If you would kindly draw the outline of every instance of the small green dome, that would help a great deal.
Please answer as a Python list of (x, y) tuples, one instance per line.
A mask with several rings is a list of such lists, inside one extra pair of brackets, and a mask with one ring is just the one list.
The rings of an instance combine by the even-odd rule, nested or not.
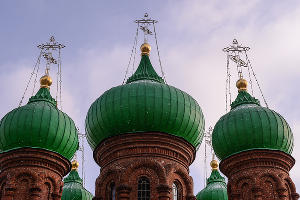
[(63, 189), (62, 196), (61, 200), (92, 200), (93, 196), (90, 192), (85, 189), (82, 184), (82, 179), (80, 178), (78, 173), (76, 169), (73, 169), (69, 174), (64, 180), (64, 184)]
[(200, 107), (196, 101), (188, 94), (176, 88), (166, 84), (162, 78), (158, 76), (153, 67), (147, 54), (144, 54), (138, 67), (135, 73), (127, 80), (126, 84), (115, 87), (107, 91), (102, 95), (91, 105), (86, 118), (86, 129), (88, 142), (93, 149), (105, 139), (114, 136), (127, 133), (148, 132), (163, 132), (183, 138), (197, 148), (202, 141), (204, 129), (204, 118)]
[(196, 200), (228, 200), (227, 189), (226, 183), (225, 182), (225, 178), (221, 176), (218, 170), (217, 169), (213, 169), (211, 174), (209, 178), (207, 180), (207, 186), (197, 194), (196, 198), (198, 199)]
[(15, 149), (23, 148), (24, 147), (39, 148), (55, 152), (63, 156), (68, 159), (71, 159), (78, 148), (78, 137), (77, 130), (73, 121), (68, 115), (59, 110), (56, 106), (56, 101), (51, 96), (48, 88), (40, 88), (36, 95), (31, 97), (26, 105), (14, 109), (3, 117), (0, 122), (0, 152), (6, 152)]
[(234, 154), (244, 151), (258, 149), (279, 150), (291, 155), (293, 148), (293, 134), (288, 124), (282, 116), (274, 111), (265, 107), (260, 106), (259, 101), (253, 97), (246, 91), (240, 90), (236, 100), (231, 105), (231, 111), (226, 114), (219, 119), (214, 128), (212, 136), (212, 141), (214, 150), (217, 156), (222, 160)]

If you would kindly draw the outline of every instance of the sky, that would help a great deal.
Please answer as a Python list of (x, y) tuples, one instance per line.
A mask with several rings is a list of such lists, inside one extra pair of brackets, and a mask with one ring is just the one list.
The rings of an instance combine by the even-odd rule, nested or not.
[[(270, 108), (278, 112), (287, 120), (294, 134), (294, 148), (293, 155), (297, 162), (291, 172), (291, 176), (295, 184), (300, 187), (300, 167), (300, 89), (300, 55), (300, 2), (296, 0), (252, 0), (248, 1), (236, 0), (212, 0), (164, 1), (152, 0), (112, 1), (96, 0), (83, 1), (77, 0), (1, 0), (0, 7), (0, 118), (13, 109), (18, 106), (40, 51), (36, 46), (49, 40), (50, 36), (55, 36), (56, 40), (67, 46), (62, 51), (62, 108), (75, 122), (81, 133), (85, 133), (84, 122), (89, 106), (102, 94), (107, 90), (122, 83), (129, 60), (137, 27), (133, 20), (141, 18), (146, 11), (150, 17), (159, 21), (156, 26), (158, 44), (162, 65), (168, 84), (185, 91), (197, 100), (205, 116), (206, 128), (213, 127), (217, 121), (225, 112), (226, 55), (221, 49), (231, 44), (234, 37), (242, 44), (251, 48), (248, 54), (264, 95)], [(199, 192), (204, 186), (204, 168), (209, 174), (210, 168), (204, 166), (204, 149), (202, 144), (189, 171), (194, 180), (194, 193)], [(94, 194), (95, 180), (99, 173), (99, 168), (93, 159), (91, 150), (85, 141), (85, 187)], [(150, 58), (157, 72), (161, 75), (154, 37), (149, 35), (149, 43), (153, 46)], [(23, 100), (25, 104), (33, 92), (31, 84)], [(50, 69), (50, 74), (56, 81), (56, 68)], [(144, 41), (140, 31), (137, 47)], [(253, 94), (262, 101), (258, 88)], [(52, 96), (56, 95), (55, 82), (51, 90)], [(134, 68), (139, 62), (139, 52), (137, 52)], [(45, 63), (41, 61), (40, 68), (44, 69)], [(233, 79), (237, 72), (232, 69)], [(232, 91), (237, 91), (232, 83)], [(132, 74), (132, 66), (128, 73)], [(236, 92), (232, 92), (235, 99)]]

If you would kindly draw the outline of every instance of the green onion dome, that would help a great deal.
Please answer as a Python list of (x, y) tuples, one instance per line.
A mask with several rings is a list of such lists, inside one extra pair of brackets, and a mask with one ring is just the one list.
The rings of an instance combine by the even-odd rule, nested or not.
[(78, 166), (78, 162), (77, 161), (73, 161), (72, 164), (72, 169), (68, 176), (64, 179), (64, 184), (63, 189), (62, 196), (61, 200), (92, 200), (93, 196), (92, 194), (83, 187), (83, 182), (81, 178), (80, 178), (77, 170)]
[[(196, 198), (198, 199), (196, 200), (228, 200), (227, 187), (225, 182), (225, 178), (221, 176), (218, 170), (218, 165), (217, 161), (213, 160), (211, 163), (212, 168), (213, 168), (210, 176), (207, 180), (207, 186), (197, 194)], [(216, 167), (214, 166), (212, 165), (216, 165)]]
[(0, 122), (0, 151), (1, 153), (16, 149), (27, 147), (45, 149), (59, 154), (68, 159), (71, 159), (78, 148), (78, 137), (77, 130), (73, 121), (68, 115), (58, 109), (56, 105), (56, 101), (52, 98), (49, 89), (52, 81), (49, 76), (43, 76), (41, 79), (41, 87), (35, 96), (31, 97), (26, 105), (14, 109), (3, 117)]
[(217, 156), (222, 160), (234, 154), (244, 151), (256, 149), (260, 149), (277, 150), (282, 151), (288, 154), (291, 154), (293, 149), (293, 134), (288, 124), (282, 116), (276, 112), (260, 105), (259, 101), (249, 94), (246, 89), (246, 80), (240, 79), (237, 83), (237, 87), (240, 89), (237, 97), (231, 105), (231, 110), (219, 119), (214, 128), (212, 136), (212, 141), (214, 150)]
[(202, 141), (204, 129), (204, 118), (200, 107), (196, 101), (188, 94), (176, 88), (166, 84), (162, 78), (156, 73), (149, 59), (150, 44), (143, 44), (141, 48), (142, 54), (140, 63), (135, 73), (129, 78), (125, 84), (112, 88), (99, 97), (91, 106), (86, 117), (86, 126), (87, 138), (90, 145), (94, 150), (104, 139), (114, 136), (128, 133), (157, 132), (161, 132), (181, 137), (197, 148)]

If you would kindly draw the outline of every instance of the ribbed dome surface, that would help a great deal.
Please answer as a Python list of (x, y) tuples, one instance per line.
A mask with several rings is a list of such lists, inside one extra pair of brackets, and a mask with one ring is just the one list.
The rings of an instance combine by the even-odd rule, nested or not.
[(0, 122), (0, 152), (6, 152), (11, 150), (25, 147), (38, 148), (44, 149), (58, 153), (68, 159), (71, 159), (78, 148), (78, 134), (73, 120), (66, 114), (59, 110), (56, 106), (56, 102), (50, 95), (49, 89), (45, 88), (41, 88), (35, 96), (31, 97), (26, 105), (13, 110), (4, 116)]
[(212, 137), (213, 147), (216, 154), (221, 160), (232, 155), (243, 151), (257, 149), (279, 150), (291, 155), (293, 148), (293, 134), (288, 124), (281, 115), (270, 109), (260, 106), (259, 101), (251, 96), (250, 94), (245, 91), (240, 91), (236, 99), (231, 106), (231, 111), (220, 118), (220, 119), (216, 124), (214, 128)]
[(183, 138), (196, 147), (201, 143), (203, 137), (204, 123), (204, 118), (201, 109), (196, 101), (188, 94), (174, 87), (165, 84), (162, 78), (158, 76), (152, 66), (148, 56), (143, 55), (139, 66), (135, 73), (128, 79), (126, 84), (112, 88), (99, 97), (91, 106), (88, 112), (86, 120), (86, 127), (87, 137), (90, 145), (93, 149), (106, 138), (126, 133), (149, 132), (161, 132), (171, 134)]
[(80, 178), (78, 173), (77, 170), (72, 170), (69, 174), (64, 180), (64, 184), (63, 189), (62, 196), (61, 200), (92, 200), (93, 196), (90, 192), (85, 189), (82, 184), (82, 179)]
[(227, 189), (226, 183), (225, 182), (225, 178), (221, 176), (218, 170), (212, 170), (211, 176), (207, 179), (207, 186), (197, 194), (196, 198), (198, 199), (196, 200), (228, 200)]

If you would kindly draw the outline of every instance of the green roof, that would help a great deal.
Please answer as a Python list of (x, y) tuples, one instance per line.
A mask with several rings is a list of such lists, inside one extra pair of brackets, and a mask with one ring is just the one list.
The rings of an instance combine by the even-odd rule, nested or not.
[(207, 186), (197, 194), (196, 198), (198, 199), (196, 200), (228, 200), (227, 189), (225, 181), (225, 178), (221, 176), (218, 170), (214, 169), (211, 174), (209, 178), (207, 180)]
[(63, 192), (62, 193), (62, 200), (92, 200), (93, 196), (92, 194), (83, 187), (82, 182), (83, 182), (79, 175), (77, 170), (75, 169), (74, 168), (64, 180)]
[(51, 97), (49, 89), (45, 88), (40, 88), (36, 95), (30, 98), (28, 103), (11, 111), (2, 118), (0, 122), (0, 152), (4, 152), (25, 147), (38, 148), (44, 149), (58, 153), (68, 159), (71, 159), (78, 148), (78, 139), (77, 130), (73, 121), (68, 115), (59, 110), (56, 106), (56, 101)]
[(221, 160), (240, 152), (257, 149), (279, 150), (291, 155), (293, 148), (293, 134), (288, 124), (282, 116), (273, 110), (261, 106), (258, 100), (253, 97), (246, 91), (240, 91), (235, 101), (231, 105), (231, 111), (226, 114), (219, 119), (214, 128), (212, 136), (213, 147), (216, 154)]
[(174, 87), (165, 84), (163, 80), (155, 71), (149, 59), (148, 55), (142, 55), (140, 64), (135, 73), (127, 80), (126, 84), (112, 88), (99, 97), (91, 106), (86, 117), (86, 126), (87, 138), (90, 145), (94, 150), (104, 139), (114, 136), (127, 133), (158, 132), (166, 133), (183, 138), (197, 148), (202, 141), (204, 129), (204, 117), (200, 107), (196, 101), (188, 94)]
[(153, 67), (151, 63), (148, 55), (142, 55), (140, 63), (135, 73), (130, 77), (128, 79), (126, 83), (129, 83), (140, 80), (150, 80), (155, 81), (160, 83), (164, 83), (164, 81), (156, 72)]

